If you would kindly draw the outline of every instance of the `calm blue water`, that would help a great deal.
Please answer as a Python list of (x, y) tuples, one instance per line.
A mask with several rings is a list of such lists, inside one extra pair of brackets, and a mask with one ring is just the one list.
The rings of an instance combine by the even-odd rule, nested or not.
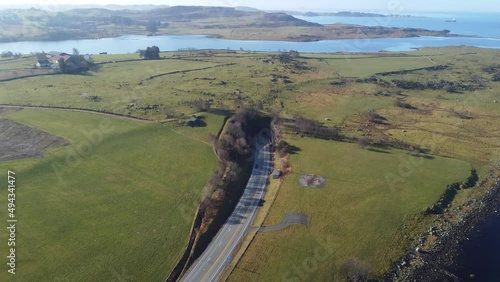
[[(435, 13), (421, 15), (429, 18), (413, 18), (373, 17), (369, 18), (355, 17), (298, 17), (309, 21), (323, 24), (346, 23), (373, 26), (402, 27), (424, 28), (434, 30), (442, 30), (446, 29), (457, 34), (482, 36), (488, 38), (452, 38), (430, 37), (408, 38), (371, 39), (329, 40), (317, 42), (250, 41), (217, 39), (201, 35), (163, 36), (149, 37), (138, 35), (128, 35), (115, 38), (105, 38), (98, 40), (71, 40), (55, 42), (46, 42), (40, 41), (30, 42), (0, 43), (0, 52), (9, 51), (25, 53), (57, 50), (70, 53), (75, 46), (80, 52), (93, 54), (101, 52), (107, 52), (111, 54), (122, 53), (131, 53), (148, 46), (157, 45), (163, 51), (174, 51), (185, 48), (206, 49), (223, 49), (261, 51), (296, 50), (302, 52), (374, 52), (383, 50), (390, 51), (406, 51), (422, 47), (438, 47), (454, 45), (466, 45), (489, 48), (500, 48), (500, 14), (451, 14)], [(453, 18), (458, 21), (454, 23), (444, 21)]]
[(329, 40), (314, 42), (255, 41), (231, 40), (209, 38), (202, 35), (160, 36), (149, 37), (141, 35), (128, 35), (115, 38), (105, 38), (98, 40), (71, 40), (54, 42), (50, 41), (0, 43), (0, 52), (5, 51), (19, 52), (23, 53), (38, 52), (62, 51), (70, 53), (75, 46), (81, 53), (95, 54), (101, 52), (107, 52), (111, 54), (132, 53), (148, 46), (157, 45), (163, 51), (174, 51), (184, 48), (209, 49), (223, 49), (261, 51), (296, 50), (302, 52), (376, 52), (381, 50), (392, 51), (407, 51), (416, 48), (429, 46), (434, 47), (439, 47), (453, 45), (468, 45), (489, 48), (500, 48), (500, 39), (488, 38), (453, 38), (431, 37), (405, 38)]
[[(461, 243), (461, 254), (458, 258), (458, 266), (456, 270), (451, 270), (463, 281), (473, 281), (496, 282), (500, 281), (500, 214), (497, 213), (490, 216), (483, 222), (476, 227), (476, 231), (469, 235), (469, 240)], [(500, 203), (497, 210), (500, 212)], [(470, 274), (474, 274), (472, 279)]]

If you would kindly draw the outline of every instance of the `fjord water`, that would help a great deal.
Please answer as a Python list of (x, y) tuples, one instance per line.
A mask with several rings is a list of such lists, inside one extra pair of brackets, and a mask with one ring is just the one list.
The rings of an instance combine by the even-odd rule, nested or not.
[(491, 215), (483, 222), (478, 225), (473, 232), (469, 235), (469, 239), (461, 243), (461, 252), (457, 260), (458, 265), (451, 270), (454, 273), (460, 278), (460, 281), (473, 281), (496, 282), (500, 281), (500, 203), (497, 206), (497, 213)]
[(329, 40), (314, 42), (294, 42), (272, 41), (242, 40), (231, 40), (211, 38), (203, 35), (170, 35), (158, 36), (127, 35), (113, 38), (56, 41), (40, 41), (0, 43), (0, 52), (7, 51), (25, 53), (46, 51), (44, 52), (56, 51), (71, 52), (72, 48), (76, 48), (82, 53), (94, 54), (102, 52), (113, 54), (133, 53), (148, 46), (156, 45), (163, 51), (176, 51), (180, 49), (223, 49), (257, 51), (268, 51), (275, 52), (281, 50), (296, 50), (300, 52), (376, 52), (381, 50), (392, 51), (408, 51), (416, 48), (427, 47), (440, 47), (454, 45), (465, 45), (488, 48), (500, 48), (500, 38), (464, 38), (428, 37), (363, 39)]
[[(423, 28), (433, 30), (448, 30), (456, 34), (480, 36), (484, 38), (417, 37), (413, 38), (396, 38), (329, 40), (314, 42), (296, 42), (245, 40), (231, 40), (211, 38), (203, 35), (177, 35), (159, 36), (127, 35), (114, 38), (91, 39), (85, 40), (43, 41), (0, 43), (0, 52), (7, 51), (25, 53), (47, 51), (59, 51), (70, 52), (75, 46), (82, 53), (95, 54), (101, 52), (106, 52), (111, 54), (126, 53), (133, 53), (148, 46), (157, 45), (163, 51), (175, 51), (188, 48), (201, 49), (224, 49), (258, 51), (296, 50), (302, 52), (375, 52), (383, 50), (388, 51), (408, 51), (416, 48), (427, 47), (438, 47), (454, 45), (465, 45), (488, 48), (500, 48), (500, 14), (440, 14), (421, 14), (425, 17), (297, 17), (305, 20), (322, 24), (345, 23), (372, 26), (379, 26), (409, 28)], [(454, 18), (457, 22), (446, 22)]]

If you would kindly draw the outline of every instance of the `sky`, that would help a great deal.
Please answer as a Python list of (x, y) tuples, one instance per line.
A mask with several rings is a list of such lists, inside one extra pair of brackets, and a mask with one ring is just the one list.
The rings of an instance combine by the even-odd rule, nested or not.
[(194, 5), (217, 6), (246, 6), (269, 10), (286, 10), (309, 11), (338, 11), (342, 10), (361, 11), (367, 11), (388, 14), (403, 14), (412, 11), (424, 11), (447, 12), (453, 11), (488, 12), (500, 11), (500, 0), (494, 0), (426, 0), (358, 0), (354, 1), (344, 0), (266, 0), (17, 0), (15, 1), (1, 1), (0, 6), (17, 5), (32, 5), (35, 7), (46, 7), (51, 10), (60, 5), (69, 5), (90, 4), (95, 5), (118, 4), (122, 5), (135, 4), (178, 5)]

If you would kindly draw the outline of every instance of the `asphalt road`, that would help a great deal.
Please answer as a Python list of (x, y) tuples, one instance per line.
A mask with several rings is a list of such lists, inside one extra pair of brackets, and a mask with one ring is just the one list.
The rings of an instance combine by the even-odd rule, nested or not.
[(230, 256), (243, 238), (255, 215), (260, 201), (263, 197), (268, 178), (272, 167), (270, 144), (264, 145), (257, 145), (255, 155), (254, 166), (252, 173), (245, 190), (239, 202), (231, 215), (204, 252), (193, 264), (182, 278), (181, 281), (192, 282), (200, 282), (217, 281), (221, 274), (223, 269), (231, 260)]

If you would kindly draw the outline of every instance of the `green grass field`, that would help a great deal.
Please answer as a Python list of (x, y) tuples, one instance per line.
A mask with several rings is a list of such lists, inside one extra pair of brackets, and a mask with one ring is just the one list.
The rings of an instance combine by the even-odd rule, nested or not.
[[(401, 233), (407, 232), (402, 227), (405, 222), (437, 201), (449, 183), (465, 179), (470, 174), (470, 164), (457, 160), (437, 157), (433, 159), (411, 158), (407, 153), (397, 150), (389, 150), (383, 153), (364, 150), (353, 144), (289, 136), (285, 139), (301, 150), (297, 154), (291, 155), (292, 173), (285, 181), (279, 192), (275, 202), (264, 225), (273, 225), (282, 221), (285, 212), (292, 211), (306, 213), (310, 218), (310, 226), (293, 226), (283, 230), (263, 233), (258, 233), (242, 259), (233, 272), (229, 281), (291, 281), (295, 278), (301, 281), (340, 281), (339, 269), (345, 259), (353, 257), (369, 264), (376, 274), (380, 274), (390, 266), (390, 262), (394, 261), (404, 254), (405, 247), (409, 242), (401, 238)], [(309, 173), (328, 177), (324, 189), (305, 188), (298, 185), (298, 181), (302, 173)], [(417, 165), (412, 165), (412, 173), (404, 174), (404, 181), (395, 185), (388, 184), (385, 177), (392, 174), (400, 176), (399, 169), (400, 164), (410, 161)]]
[[(492, 163), (500, 160), (500, 132), (497, 125), (500, 121), (499, 86), (482, 68), (500, 57), (498, 50), (461, 47), (451, 48), (429, 48), (407, 53), (348, 54), (306, 54), (308, 66), (314, 66), (315, 78), (300, 82), (292, 89), (283, 91), (279, 97), (285, 103), (280, 112), (286, 117), (300, 115), (319, 121), (328, 126), (339, 126), (347, 137), (391, 138), (423, 146), (432, 154), (433, 159), (424, 159), (399, 186), (390, 188), (384, 177), (386, 173), (398, 173), (399, 166), (410, 158), (407, 153), (396, 150), (385, 150), (378, 152), (363, 150), (354, 144), (299, 138), (295, 135), (287, 135), (286, 140), (301, 150), (290, 158), (292, 173), (283, 184), (264, 224), (271, 225), (279, 223), (287, 211), (302, 212), (310, 216), (311, 221), (309, 227), (293, 226), (280, 231), (257, 234), (228, 281), (342, 281), (341, 268), (346, 259), (355, 258), (369, 265), (374, 275), (381, 275), (415, 243), (409, 239), (422, 235), (432, 222), (432, 218), (420, 216), (421, 212), (436, 202), (450, 183), (463, 180), (470, 174), (471, 165), (477, 168), (482, 177), (490, 173)], [(419, 71), (403, 75), (375, 76), (385, 80), (399, 79), (425, 82), (442, 80), (457, 81), (469, 84), (481, 81), (488, 86), (483, 89), (450, 93), (443, 90), (401, 90), (401, 95), (391, 94), (396, 88), (366, 83), (349, 83), (332, 86), (331, 81), (338, 81), (347, 77), (364, 77), (383, 72), (415, 69), (439, 64), (450, 65), (449, 69), (438, 71)], [(301, 173), (312, 173), (327, 176), (328, 180), (325, 189), (301, 188), (297, 183)], [(385, 118), (384, 124), (375, 124), (363, 118), (363, 113), (373, 111)], [(480, 192), (460, 191), (454, 205), (465, 202), (472, 195)], [(396, 107), (392, 104), (396, 98), (403, 99), (417, 109), (411, 110)], [(457, 116), (457, 112), (465, 113), (470, 118), (464, 119)]]
[[(128, 279), (135, 281), (160, 281), (166, 277), (175, 264), (185, 245), (196, 207), (195, 203), (201, 198), (205, 184), (216, 163), (211, 147), (196, 140), (179, 134), (162, 125), (136, 122), (89, 114), (56, 111), (24, 110), (7, 114), (8, 118), (68, 139), (72, 145), (50, 151), (44, 158), (12, 161), (0, 163), (1, 181), (6, 182), (7, 169), (15, 171), (17, 180), (17, 206), (18, 226), (17, 237), (18, 275), (9, 277), (5, 265), (0, 275), (1, 281), (108, 281)], [(1, 232), (0, 240), (7, 242), (7, 233)], [(0, 206), (6, 206), (6, 197), (1, 197)], [(6, 253), (7, 244), (2, 244), (2, 253)], [(6, 209), (2, 209), (1, 216), (7, 218)], [(100, 127), (102, 133), (95, 133)]]
[(16, 69), (25, 68), (30, 68), (34, 66), (37, 60), (33, 57), (23, 57), (21, 58), (16, 59), (10, 58), (0, 58), (0, 70)]
[[(187, 214), (191, 216), (196, 210), (192, 202), (199, 198), (215, 163), (209, 136), (218, 132), (226, 114), (241, 104), (249, 106), (260, 104), (264, 111), (279, 111), (282, 117), (289, 118), (300, 115), (340, 129), (347, 138), (387, 138), (423, 146), (433, 158), (426, 159), (397, 187), (388, 187), (384, 174), (397, 171), (409, 154), (398, 150), (379, 152), (363, 150), (354, 144), (299, 138), (295, 135), (287, 135), (287, 140), (302, 150), (290, 157), (293, 173), (285, 181), (265, 223), (269, 225), (278, 223), (287, 211), (299, 211), (310, 215), (311, 223), (309, 227), (295, 226), (277, 232), (258, 234), (229, 280), (276, 281), (296, 277), (303, 281), (328, 281), (338, 277), (339, 268), (347, 258), (354, 257), (369, 264), (375, 274), (380, 274), (412, 244), (408, 238), (420, 235), (432, 221), (417, 215), (438, 200), (447, 184), (467, 178), (472, 166), (478, 169), (481, 179), (488, 174), (493, 162), (500, 160), (500, 94), (498, 90), (500, 86), (484, 68), (492, 65), (500, 58), (500, 51), (468, 47), (444, 48), (427, 48), (410, 52), (303, 54), (292, 63), (282, 62), (277, 53), (213, 51), (162, 52), (162, 60), (119, 62), (137, 58), (138, 54), (94, 55), (93, 59), (102, 65), (100, 69), (84, 75), (58, 75), (34, 77), (0, 83), (0, 104), (40, 105), (98, 110), (145, 118), (162, 123), (140, 123), (80, 113), (24, 111), (6, 114), (11, 118), (68, 139), (75, 150), (86, 139), (81, 130), (94, 130), (101, 120), (112, 120), (116, 128), (76, 168), (64, 173), (62, 179), (55, 175), (51, 164), (66, 161), (67, 148), (58, 148), (43, 158), (0, 163), (0, 170), (17, 169), (20, 187), (19, 206), (19, 221), (30, 225), (28, 234), (20, 228), (19, 235), (32, 249), (19, 248), (21, 269), (26, 269), (21, 279), (38, 280), (56, 272), (62, 281), (72, 278), (84, 280), (87, 276), (112, 279), (123, 272), (143, 281), (160, 280), (169, 272), (182, 248), (178, 243), (186, 238), (190, 223), (179, 216), (178, 206), (188, 205)], [(443, 89), (412, 90), (355, 80), (373, 76), (384, 81), (407, 80), (423, 83), (444, 81), (485, 86), (474, 91), (447, 92)], [(327, 186), (323, 189), (297, 187), (298, 174), (305, 172), (328, 176)], [(304, 272), (304, 263), (309, 266), (319, 244), (317, 239), (328, 240), (331, 253), (317, 264), (317, 269)], [(213, 110), (202, 114), (189, 103), (196, 99), (211, 100)], [(180, 125), (193, 114), (203, 117), (206, 127), (190, 128)], [(374, 75), (383, 72), (411, 70), (445, 64), (448, 69), (417, 71), (408, 74)], [(7, 71), (27, 64), (27, 58), (16, 62), (0, 61), (0, 69)], [(364, 114), (372, 110), (386, 119), (382, 125), (365, 120)], [(402, 99), (416, 109), (403, 109), (394, 105), (395, 99)], [(458, 193), (457, 201), (464, 201), (475, 192)], [(46, 225), (54, 220), (58, 225)]]
[[(186, 103), (197, 99), (212, 99), (215, 104), (221, 102), (231, 105), (239, 89), (242, 94), (247, 100), (254, 99), (258, 100), (272, 84), (269, 77), (272, 67), (243, 54), (233, 58), (229, 56), (201, 57), (197, 59), (175, 59), (172, 54), (166, 54), (164, 60), (152, 61), (141, 61), (110, 63), (104, 64), (97, 72), (91, 72), (87, 75), (65, 75), (32, 77), (6, 82), (0, 82), (0, 103), (12, 104), (84, 108), (163, 120), (165, 110), (174, 110), (178, 114), (191, 114), (197, 112)], [(249, 72), (262, 67), (263, 77), (252, 80), (248, 80)], [(96, 61), (110, 61), (116, 55), (97, 55)], [(255, 87), (260, 85), (257, 81), (265, 81), (266, 87), (261, 87), (259, 95), (254, 96)], [(118, 56), (124, 59), (132, 57), (137, 58), (137, 54)], [(90, 96), (98, 96), (100, 100), (90, 100)], [(149, 77), (163, 74), (168, 74), (152, 79), (148, 79)], [(154, 110), (147, 108), (154, 105), (159, 106)], [(257, 55), (258, 59), (264, 55)]]
[(200, 140), (200, 141), (209, 143), (211, 142), (210, 138), (210, 134), (214, 135), (216, 136), (219, 132), (226, 116), (226, 115), (222, 114), (218, 114), (210, 113), (204, 112), (206, 113), (199, 113), (195, 115), (202, 120), (202, 122), (206, 124), (206, 127), (193, 127), (193, 128), (182, 125), (176, 124), (174, 130), (187, 135), (193, 138)]

